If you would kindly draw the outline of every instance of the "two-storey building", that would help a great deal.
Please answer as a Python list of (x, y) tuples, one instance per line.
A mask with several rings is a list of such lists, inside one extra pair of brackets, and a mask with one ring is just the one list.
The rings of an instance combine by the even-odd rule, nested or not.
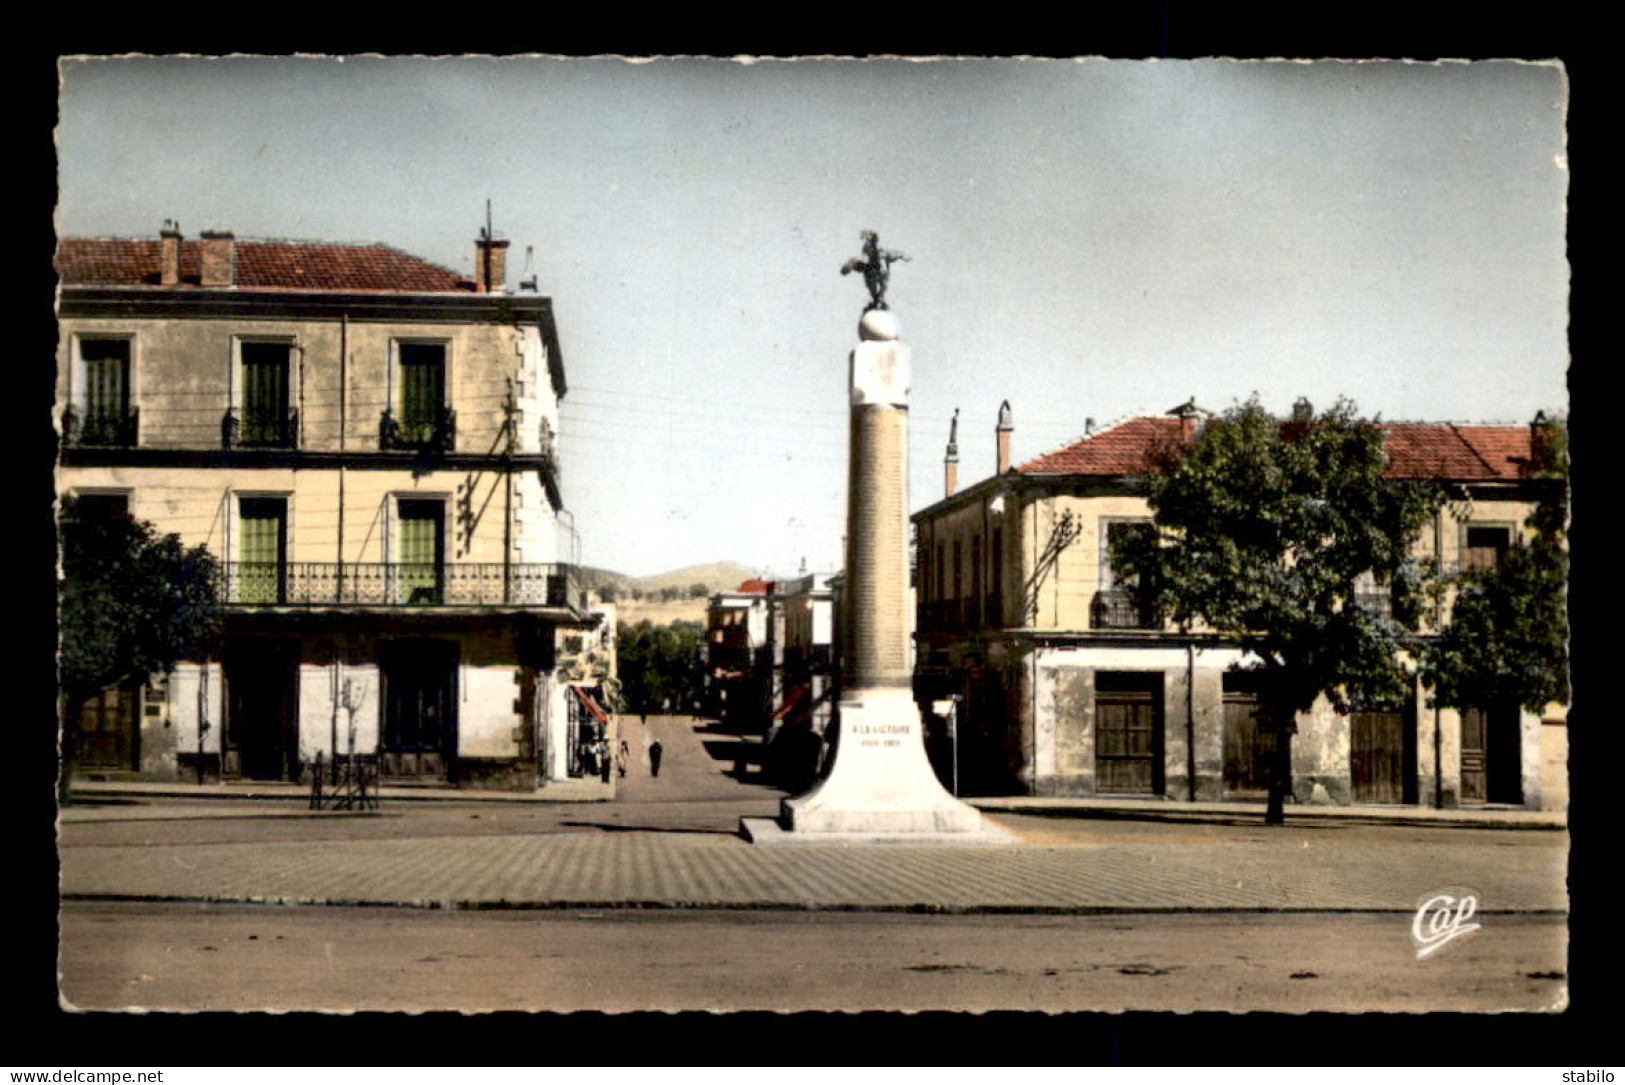
[(247, 240), (216, 230), (191, 241), (168, 227), (155, 239), (62, 239), (58, 250), (60, 342), (57, 366), (60, 494), (113, 505), (214, 553), (223, 568), (224, 631), (217, 658), (188, 660), (171, 676), (137, 691), (113, 691), (66, 725), (82, 729), (84, 768), (175, 778), (297, 779), (317, 753), (377, 752), (383, 778), (530, 790), (565, 763), (569, 691), (554, 675), (559, 636), (591, 627), (559, 551), (558, 405), (567, 388), (550, 298), (505, 290), (505, 242), (481, 232), (470, 278), (386, 246)]
[(736, 590), (715, 593), (708, 602), (704, 652), (705, 706), (710, 715), (738, 731), (764, 731), (768, 723), (774, 687), (774, 673), (769, 600), (770, 582), (759, 577), (743, 581)]
[[(967, 793), (1061, 795), (1123, 794), (1200, 800), (1261, 799), (1267, 790), (1268, 741), (1257, 726), (1259, 691), (1238, 650), (1207, 633), (1156, 627), (1133, 584), (1118, 577), (1110, 558), (1112, 537), (1152, 526), (1145, 485), (1148, 456), (1161, 441), (1189, 439), (1201, 421), (1190, 404), (1168, 417), (1136, 417), (1017, 467), (1010, 463), (1008, 403), (999, 412), (996, 475), (958, 491), (956, 448), (949, 444), (945, 498), (916, 513), (917, 693), (922, 702), (954, 702), (959, 786)], [(1292, 750), (1296, 797), (1302, 802), (1542, 805), (1542, 717), (1505, 704), (1464, 712), (1432, 708), (1419, 687), (1403, 705), (1366, 706), (1342, 716), (1325, 704), (1299, 718)], [(1385, 425), (1389, 478), (1439, 482), (1448, 496), (1417, 545), (1445, 569), (1488, 565), (1524, 532), (1542, 484), (1531, 471), (1546, 423), (1523, 427), (1422, 423)], [(1562, 706), (1552, 706), (1545, 718), (1562, 720)]]

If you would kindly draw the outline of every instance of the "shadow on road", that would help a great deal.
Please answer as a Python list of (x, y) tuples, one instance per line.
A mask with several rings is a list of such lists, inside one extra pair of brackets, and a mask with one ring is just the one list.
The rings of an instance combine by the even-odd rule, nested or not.
[(737, 828), (713, 828), (675, 825), (641, 825), (608, 823), (587, 821), (563, 821), (560, 826), (593, 829), (611, 833), (663, 833), (688, 835), (697, 834), (708, 834), (730, 836), (738, 836)]

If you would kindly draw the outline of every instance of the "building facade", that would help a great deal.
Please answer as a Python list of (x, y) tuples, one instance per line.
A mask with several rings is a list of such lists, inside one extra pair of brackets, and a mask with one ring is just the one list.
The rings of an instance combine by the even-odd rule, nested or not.
[(805, 789), (826, 765), (838, 709), (840, 681), (836, 640), (837, 621), (835, 577), (828, 574), (807, 574), (794, 579), (773, 582), (769, 599), (774, 670), (771, 721), (765, 740), (765, 769), (771, 778), (782, 782), (792, 793)]
[(505, 242), (481, 233), (472, 279), (385, 246), (242, 240), (219, 230), (189, 241), (168, 227), (157, 239), (63, 239), (59, 246), (58, 491), (64, 497), (107, 503), (213, 553), (222, 567), (223, 637), (216, 658), (191, 660), (139, 690), (111, 691), (68, 726), (81, 730), (81, 770), (181, 779), (300, 779), (317, 754), (376, 753), (383, 780), (530, 790), (560, 771), (572, 693), (555, 675), (562, 636), (586, 636), (594, 626), (559, 550), (560, 477), (555, 435), (566, 384), (550, 298), (505, 290)]
[(775, 680), (770, 599), (771, 582), (755, 577), (742, 582), (736, 590), (715, 593), (708, 601), (703, 663), (705, 708), (708, 714), (725, 725), (740, 732), (766, 730), (772, 709)]
[[(916, 514), (917, 694), (921, 702), (954, 705), (953, 751), (960, 789), (968, 794), (1125, 795), (1195, 800), (1261, 800), (1267, 792), (1269, 738), (1258, 727), (1260, 693), (1240, 651), (1211, 635), (1158, 628), (1132, 585), (1117, 575), (1110, 560), (1112, 537), (1152, 527), (1145, 487), (1147, 456), (1159, 442), (1190, 438), (1200, 420), (1188, 406), (1171, 417), (1136, 417), (1018, 467), (1009, 462), (1010, 415), (1006, 404), (997, 427), (998, 469), (994, 476), (958, 492), (956, 450), (950, 444), (944, 498)], [(1563, 705), (1535, 715), (1510, 704), (1465, 711), (1431, 708), (1419, 683), (1406, 703), (1359, 708), (1344, 716), (1324, 703), (1298, 718), (1291, 754), (1295, 797), (1300, 802), (1543, 807), (1543, 765), (1562, 729)], [(1524, 532), (1542, 485), (1530, 468), (1545, 422), (1526, 427), (1413, 424), (1385, 425), (1390, 478), (1432, 480), (1449, 495), (1416, 545), (1445, 569), (1489, 565)], [(1384, 597), (1372, 584), (1370, 606)]]

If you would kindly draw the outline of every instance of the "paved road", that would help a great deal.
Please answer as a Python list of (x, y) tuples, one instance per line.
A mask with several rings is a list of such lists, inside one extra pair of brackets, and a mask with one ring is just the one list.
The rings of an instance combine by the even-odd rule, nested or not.
[[(191, 1008), (734, 1009), (1547, 1009), (1564, 998), (1566, 833), (1300, 820), (1278, 829), (1257, 824), (1132, 821), (1006, 813), (992, 815), (1025, 842), (1020, 848), (752, 847), (736, 835), (739, 816), (771, 816), (782, 794), (736, 772), (739, 740), (695, 719), (654, 717), (646, 729), (669, 751), (657, 779), (636, 759), (614, 802), (390, 802), (379, 815), (308, 814), (298, 802), (159, 799), (71, 806), (61, 819), (63, 995), (78, 1006)], [(1485, 930), (1428, 962), (1416, 962), (1406, 931), (1419, 896), (1452, 884), (1480, 892)], [(418, 907), (253, 907), (239, 903), (413, 905)], [(641, 754), (645, 729), (635, 717), (625, 723), (629, 746)]]
[(1565, 1001), (1565, 925), (1559, 917), (1491, 917), (1478, 933), (1421, 962), (1414, 957), (1405, 917), (1361, 915), (912, 916), (839, 913), (569, 911), (485, 913), (231, 906), (77, 905), (64, 909), (63, 996), (80, 1008), (233, 1009), (665, 1010), (1016, 1010), (1537, 1011), (1561, 1009)]
[[(63, 890), (70, 898), (535, 907), (594, 905), (973, 911), (1208, 910), (1411, 910), (1422, 895), (1452, 884), (1476, 889), (1486, 912), (1565, 910), (1566, 835), (1559, 832), (1472, 830), (1301, 821), (1280, 829), (1259, 825), (1149, 824), (1009, 814), (993, 815), (1027, 843), (1022, 848), (804, 846), (789, 851), (750, 846), (735, 835), (739, 817), (771, 815), (783, 793), (740, 778), (734, 769), (739, 740), (687, 717), (651, 717), (646, 732), (669, 750), (658, 779), (635, 764), (614, 803), (392, 803), (380, 816), (301, 816), (297, 804), (158, 804), (72, 808), (61, 827)], [(625, 731), (634, 751), (645, 748), (643, 725), (633, 716)]]

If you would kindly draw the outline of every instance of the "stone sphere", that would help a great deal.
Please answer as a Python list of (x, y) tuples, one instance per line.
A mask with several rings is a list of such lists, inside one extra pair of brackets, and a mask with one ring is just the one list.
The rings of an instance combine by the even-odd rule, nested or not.
[(888, 310), (873, 309), (865, 312), (860, 321), (859, 329), (861, 338), (868, 341), (894, 341), (900, 337), (900, 323), (895, 315)]

